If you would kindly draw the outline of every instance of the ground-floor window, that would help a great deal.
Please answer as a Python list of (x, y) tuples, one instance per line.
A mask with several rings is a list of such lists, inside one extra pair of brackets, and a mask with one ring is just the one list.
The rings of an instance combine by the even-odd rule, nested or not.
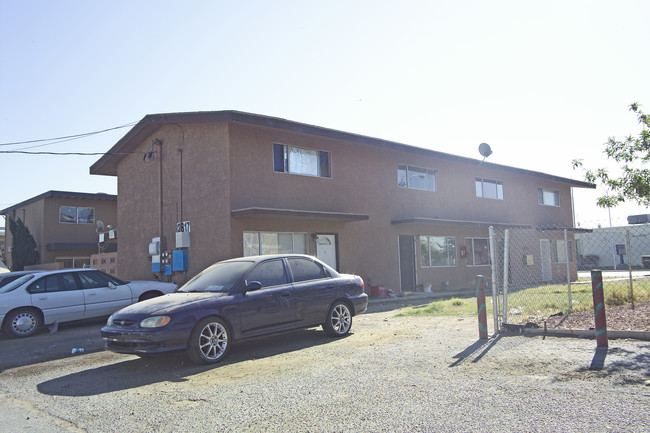
[(423, 267), (433, 267), (456, 266), (456, 242), (454, 237), (434, 236), (420, 236), (420, 247), (421, 263)]
[(475, 266), (488, 265), (490, 264), (489, 247), (489, 240), (486, 238), (466, 238), (467, 258), (467, 266)]
[(571, 241), (557, 240), (551, 240), (551, 246), (552, 261), (555, 263), (573, 263), (573, 249)]
[(288, 253), (307, 254), (307, 233), (279, 232), (261, 232), (245, 231), (243, 234), (244, 256), (251, 256), (263, 254), (284, 254)]
[(63, 263), (63, 269), (78, 268), (85, 268), (90, 267), (90, 257), (56, 257), (55, 260), (56, 263)]

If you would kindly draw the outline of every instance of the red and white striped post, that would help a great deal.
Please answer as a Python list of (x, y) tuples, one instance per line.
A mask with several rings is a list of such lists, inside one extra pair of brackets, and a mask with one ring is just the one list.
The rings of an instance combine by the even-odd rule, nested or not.
[(484, 277), (479, 274), (476, 278), (476, 291), (477, 301), (478, 319), (479, 335), (479, 339), (484, 340), (488, 339), (487, 320), (486, 308), (485, 285)]
[(593, 301), (595, 317), (595, 330), (597, 343), (597, 347), (608, 347), (608, 339), (606, 323), (606, 319), (602, 275), (602, 271), (598, 270), (591, 270), (592, 287)]

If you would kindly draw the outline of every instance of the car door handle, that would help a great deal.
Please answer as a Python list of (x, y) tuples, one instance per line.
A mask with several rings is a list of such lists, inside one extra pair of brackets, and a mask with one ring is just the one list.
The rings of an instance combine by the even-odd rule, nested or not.
[(98, 294), (94, 293), (88, 293), (88, 296), (95, 296)]
[(282, 293), (281, 296), (284, 297), (290, 297), (291, 295), (291, 293), (287, 292), (286, 293)]
[(39, 299), (38, 297), (39, 301), (44, 301), (48, 299), (48, 297), (39, 297)]

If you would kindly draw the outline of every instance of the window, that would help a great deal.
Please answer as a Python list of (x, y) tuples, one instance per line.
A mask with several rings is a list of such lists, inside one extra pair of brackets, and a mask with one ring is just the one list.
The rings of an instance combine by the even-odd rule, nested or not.
[(323, 267), (319, 264), (307, 259), (297, 258), (289, 258), (288, 260), (293, 276), (294, 282), (306, 281), (325, 278), (328, 275)]
[(85, 268), (90, 267), (90, 257), (56, 257), (55, 260), (56, 263), (62, 263), (64, 269), (77, 268)]
[(542, 188), (538, 188), (538, 204), (543, 205), (560, 207), (559, 198), (559, 192), (556, 190), (550, 190)]
[(489, 240), (486, 238), (466, 238), (467, 258), (467, 266), (477, 266), (488, 265), (490, 264), (489, 247)]
[(402, 188), (407, 188), (424, 190), (435, 191), (436, 189), (436, 184), (435, 171), (428, 169), (405, 165), (398, 165), (397, 178), (398, 186)]
[(251, 256), (263, 254), (284, 254), (288, 253), (307, 254), (307, 233), (296, 233), (258, 232), (243, 232), (244, 256)]
[(420, 246), (421, 262), (423, 267), (435, 267), (456, 266), (456, 249), (455, 238), (450, 237), (420, 236)]
[[(551, 249), (552, 261), (555, 263), (573, 263), (573, 250), (572, 241), (567, 241), (566, 244), (564, 240), (551, 240)], [(568, 254), (568, 260), (566, 259)]]
[(480, 178), (476, 178), (475, 181), (476, 192), (476, 196), (478, 197), (503, 200), (503, 183), (499, 181), (492, 180)]
[(312, 176), (330, 178), (332, 177), (330, 160), (331, 156), (330, 152), (315, 150), (273, 143), (273, 164), (275, 172), (289, 173)]
[(59, 223), (86, 224), (95, 224), (95, 212), (94, 208), (88, 207), (82, 207), (60, 206), (59, 211)]
[(255, 281), (260, 282), (262, 287), (274, 286), (284, 284), (288, 284), (288, 280), (284, 264), (282, 260), (272, 260), (270, 261), (266, 261), (259, 264), (252, 270), (247, 279), (247, 283)]

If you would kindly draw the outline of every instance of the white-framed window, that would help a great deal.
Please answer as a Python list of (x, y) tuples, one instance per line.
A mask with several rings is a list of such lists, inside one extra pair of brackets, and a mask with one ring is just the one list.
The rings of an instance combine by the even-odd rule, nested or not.
[(59, 211), (59, 223), (84, 224), (95, 224), (95, 209), (92, 207), (82, 207), (64, 206), (60, 206)]
[(420, 236), (420, 255), (422, 267), (452, 267), (456, 266), (456, 242), (454, 237), (436, 236)]
[(279, 172), (327, 178), (332, 178), (331, 163), (331, 154), (330, 152), (273, 143), (273, 163), (274, 171)]
[(560, 207), (559, 195), (559, 191), (542, 188), (538, 188), (538, 204), (541, 205)]
[(56, 257), (55, 260), (56, 263), (62, 263), (64, 269), (79, 268), (86, 268), (90, 267), (90, 261), (91, 263), (90, 257)]
[(493, 180), (481, 178), (476, 178), (475, 180), (476, 196), (478, 197), (503, 200), (504, 196), (503, 187), (503, 183), (500, 181)]
[(243, 231), (243, 256), (252, 256), (266, 254), (288, 254), (292, 253), (301, 254), (308, 254), (307, 233), (279, 232), (265, 232)]
[(573, 245), (572, 241), (556, 240), (551, 240), (551, 254), (553, 263), (573, 263)]
[(403, 164), (399, 164), (397, 171), (397, 178), (398, 186), (402, 188), (419, 189), (421, 190), (436, 191), (436, 178), (434, 170), (418, 167)]
[(489, 245), (489, 238), (466, 238), (467, 260), (467, 266), (482, 266), (490, 264)]

